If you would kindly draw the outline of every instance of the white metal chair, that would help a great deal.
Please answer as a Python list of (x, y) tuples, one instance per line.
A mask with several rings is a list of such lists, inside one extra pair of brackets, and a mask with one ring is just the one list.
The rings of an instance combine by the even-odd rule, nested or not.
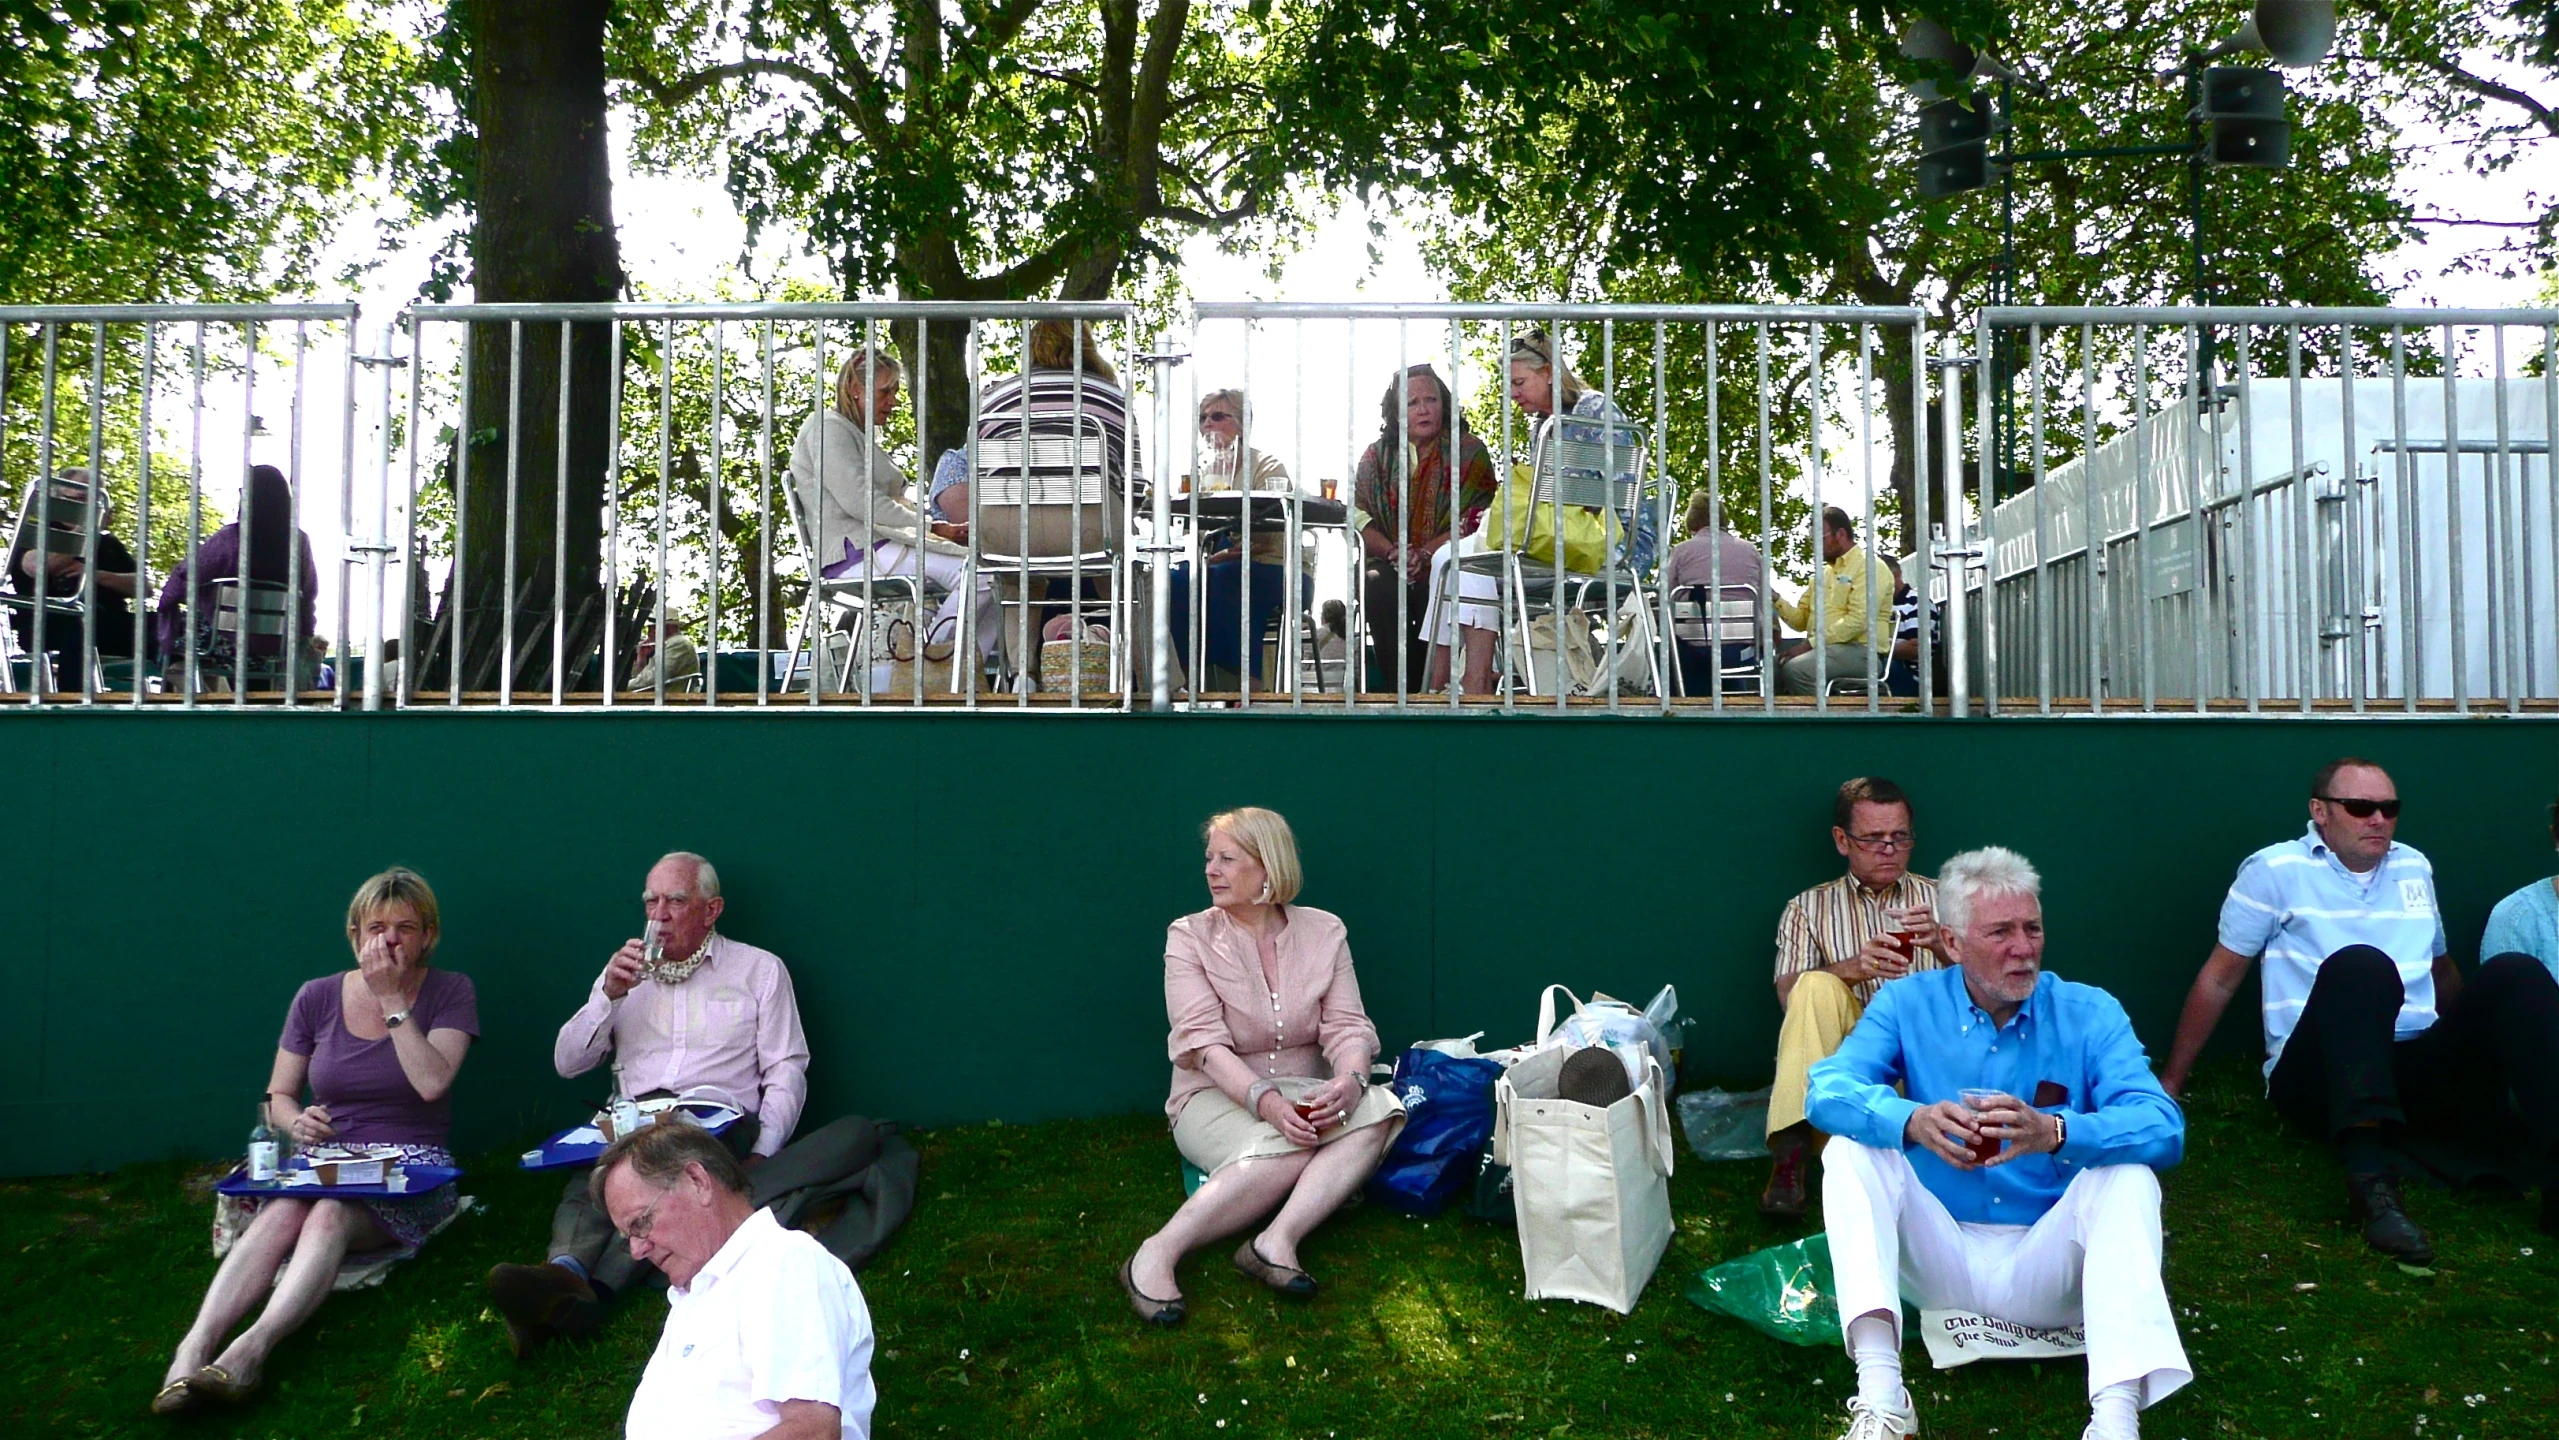
[[(1026, 437), (978, 438), (974, 441), (971, 520), (983, 572), (1015, 582), (999, 600), (1005, 614), (1003, 654), (1021, 684), (1031, 683), (1035, 645), (1029, 618), (1039, 609), (1063, 604), (1080, 635), (1088, 615), (1101, 615), (1111, 634), (1110, 684), (1120, 690), (1129, 686), (1126, 588), (1117, 573), (1118, 555), (1109, 537), (1127, 533), (1109, 482), (1106, 434), (1095, 419), (1079, 434), (1037, 434)], [(1085, 529), (1074, 522), (1080, 513), (1087, 527), (1098, 517), (1104, 539), (1100, 547), (1045, 554), (1029, 553), (1034, 533), (1072, 533), (1080, 546)], [(1067, 581), (1068, 596), (1061, 601), (1032, 594), (1035, 581)], [(1103, 580), (1105, 594), (1088, 597), (1080, 580)]]
[[(1549, 512), (1549, 530), (1560, 534), (1562, 526), (1551, 523), (1558, 507), (1576, 507), (1607, 516), (1608, 561), (1590, 572), (1563, 570), (1560, 588), (1554, 561), (1528, 558), (1515, 548), (1461, 556), (1443, 573), (1441, 605), (1455, 604), (1462, 574), (1495, 577), (1501, 586), (1507, 611), (1502, 633), (1505, 650), (1525, 647), (1535, 615), (1597, 607), (1613, 621), (1612, 596), (1621, 606), (1631, 594), (1650, 612), (1655, 602), (1641, 575), (1617, 562), (1615, 553), (1635, 528), (1649, 452), (1644, 426), (1631, 420), (1556, 414), (1540, 424), (1532, 452), (1532, 491), (1529, 516), (1515, 517), (1517, 533), (1528, 533), (1539, 510)], [(1539, 694), (1536, 668), (1525, 654), (1505, 654), (1505, 665)], [(1657, 695), (1664, 684), (1656, 651), (1645, 658)]]
[[(202, 591), (210, 619), (210, 643), (199, 648), (195, 658), (198, 691), (228, 688), (250, 690), (286, 688), (289, 676), (298, 681), (308, 673), (305, 666), (284, 652), (290, 600), (289, 586), (280, 582), (223, 578), (204, 581)], [(275, 647), (272, 653), (257, 653), (256, 639), (273, 636)]]
[[(1671, 594), (1671, 629), (1680, 658), (1678, 673), (1681, 695), (1692, 694), (1686, 659), (1692, 648), (1702, 652), (1712, 688), (1708, 692), (1765, 698), (1769, 691), (1771, 669), (1759, 653), (1758, 613), (1763, 599), (1757, 586), (1730, 583), (1719, 588), (1698, 584), (1676, 587)], [(1725, 664), (1726, 651), (1735, 646), (1745, 647), (1750, 657), (1741, 664)]]
[[(0, 594), (0, 608), (24, 617), (26, 640), (21, 646), (12, 638), (11, 652), (28, 663), (30, 687), (40, 693), (58, 690), (55, 656), (66, 651), (85, 651), (90, 582), (85, 575), (71, 595), (55, 594), (50, 584), (38, 596), (35, 582), (22, 574), (9, 577), (12, 592)], [(94, 516), (91, 487), (83, 481), (57, 476), (42, 487), (30, 483), (12, 532), (11, 554), (21, 549), (39, 557), (39, 568), (54, 555), (86, 556)], [(0, 659), (0, 692), (15, 693), (15, 665)], [(104, 688), (102, 664), (94, 653), (85, 654), (93, 690)], [(39, 613), (42, 617), (41, 645), (37, 634)], [(41, 535), (35, 533), (40, 518), (44, 522)]]
[(810, 583), (786, 667), (782, 671), (780, 691), (787, 694), (804, 673), (812, 686), (820, 683), (818, 655), (822, 649), (830, 654), (838, 694), (856, 689), (854, 671), (870, 654), (875, 607), (884, 599), (902, 596), (913, 604), (919, 630), (927, 614), (949, 593), (917, 570), (891, 575), (826, 577), (817, 556), (796, 485), (786, 480), (782, 487), (794, 536)]

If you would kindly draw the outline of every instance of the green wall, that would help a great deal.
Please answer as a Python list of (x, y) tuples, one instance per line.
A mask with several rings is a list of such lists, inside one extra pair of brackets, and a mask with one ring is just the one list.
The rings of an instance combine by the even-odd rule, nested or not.
[[(1309, 874), (1304, 900), (1345, 916), (1370, 1009), (1389, 1045), (1485, 1028), (1489, 1045), (1525, 1039), (1544, 982), (1638, 998), (1674, 981), (1691, 1016), (1690, 1077), (1764, 1080), (1777, 1014), (1768, 982), (1774, 922), (1787, 894), (1839, 871), (1825, 831), (1830, 792), (1852, 772), (1893, 775), (1917, 800), (1920, 868), (1973, 844), (2014, 845), (2045, 871), (2053, 970), (2114, 989), (2160, 1055), (2233, 869), (2248, 850), (2299, 831), (2310, 771), (2345, 749), (2388, 764), (2409, 803), (2402, 835), (2434, 856), (2453, 946), (2467, 964), (2493, 900), (2552, 867), (2544, 813), (2559, 769), (2559, 726), (2498, 720), (1882, 719), (755, 714), (0, 714), (0, 872), (12, 877), (0, 948), (0, 1174), (54, 1173), (237, 1146), (295, 985), (349, 961), (341, 936), (344, 901), (363, 877), (394, 861), (421, 869), (444, 903), (443, 962), (476, 980), (485, 1032), (456, 1090), (459, 1146), (510, 1144), (582, 1117), (605, 1081), (552, 1075), (550, 1041), (610, 952), (635, 931), (646, 864), (666, 849), (698, 849), (721, 866), (731, 934), (779, 952), (793, 968), (814, 1050), (812, 1121), (853, 1110), (926, 1124), (1147, 1110), (1166, 1088), (1158, 944), (1166, 920), (1201, 905), (1196, 826), (1217, 807), (1269, 804), (1296, 825)], [(2241, 999), (2219, 1043), (2254, 1049), (2254, 1000)]]

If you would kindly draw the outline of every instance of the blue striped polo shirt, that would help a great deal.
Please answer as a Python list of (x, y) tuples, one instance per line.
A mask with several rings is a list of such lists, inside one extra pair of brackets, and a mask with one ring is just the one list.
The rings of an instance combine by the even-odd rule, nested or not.
[(2447, 949), (2429, 860), (2416, 849), (2394, 841), (2374, 870), (2360, 875), (2346, 868), (2322, 840), (2315, 825), (2306, 825), (2304, 836), (2266, 847), (2244, 861), (2219, 913), (2219, 942), (2234, 953), (2262, 959), (2263, 1024), (2269, 1077), (2306, 1002), (2319, 967), (2330, 954), (2353, 944), (2370, 944), (2392, 958), (2400, 973), (2405, 994), (2393, 1035), (2402, 1041), (2423, 1033), (2438, 1019), (2432, 965)]

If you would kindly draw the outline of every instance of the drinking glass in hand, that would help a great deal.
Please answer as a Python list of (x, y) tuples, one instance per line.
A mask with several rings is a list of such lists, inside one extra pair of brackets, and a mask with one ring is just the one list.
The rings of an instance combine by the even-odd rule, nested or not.
[(665, 944), (660, 921), (651, 919), (646, 922), (643, 940), (644, 952), (641, 973), (642, 978), (654, 978), (664, 958)]
[[(1959, 1092), (1960, 1101), (1969, 1109), (1978, 1113), (1986, 1110), (2004, 1098), (2004, 1092), (1992, 1089), (1967, 1088)], [(1986, 1164), (1997, 1157), (2004, 1143), (1997, 1137), (1984, 1134), (1974, 1139), (1970, 1145), (1972, 1159), (1978, 1164)]]

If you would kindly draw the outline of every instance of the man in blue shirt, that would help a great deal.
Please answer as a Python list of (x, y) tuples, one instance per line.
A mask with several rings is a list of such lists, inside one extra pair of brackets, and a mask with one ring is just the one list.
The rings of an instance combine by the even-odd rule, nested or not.
[(2138, 1414), (2193, 1378), (2162, 1286), (2159, 1170), (2182, 1158), (2183, 1113), (2156, 1081), (2122, 1006), (2102, 990), (2044, 975), (2040, 879), (2022, 855), (1992, 846), (1950, 859), (1938, 875), (1937, 920), (1954, 968), (1910, 976), (1882, 988), (1838, 1051), (1812, 1068), (1811, 1122), (1835, 1138), (1824, 1153), (1824, 1204), (1840, 1311), (1859, 1382), (1847, 1440), (1883, 1440), (1917, 1433), (1917, 1417), (1901, 1378), (1901, 1305), (1972, 1312), (2037, 1329), (2084, 1325), (2092, 1417), (2082, 1440), (2138, 1440)]
[[(2410, 1264), (2431, 1264), (2431, 1245), (2406, 1214), (2391, 1173), (2391, 1153), (2407, 1130), (2505, 1150), (2518, 1138), (2545, 1165), (2559, 1158), (2559, 979), (2525, 956), (2498, 956), (2482, 965), (2467, 986), (2447, 949), (2429, 861), (2394, 837), (2400, 803), (2389, 775), (2370, 761), (2349, 757), (2330, 762), (2314, 776), (2305, 835), (2261, 849), (2244, 862), (2222, 906), (2217, 942), (2189, 993), (2163, 1079), (2172, 1094), (2181, 1092), (2194, 1063), (2253, 962), (2264, 959), (2262, 1001), (2268, 1095), (2282, 1115), (2336, 1146), (2347, 1174), (2350, 1210), (2372, 1248)], [(2541, 1226), (2559, 1233), (2559, 1199), (2544, 1185)]]

